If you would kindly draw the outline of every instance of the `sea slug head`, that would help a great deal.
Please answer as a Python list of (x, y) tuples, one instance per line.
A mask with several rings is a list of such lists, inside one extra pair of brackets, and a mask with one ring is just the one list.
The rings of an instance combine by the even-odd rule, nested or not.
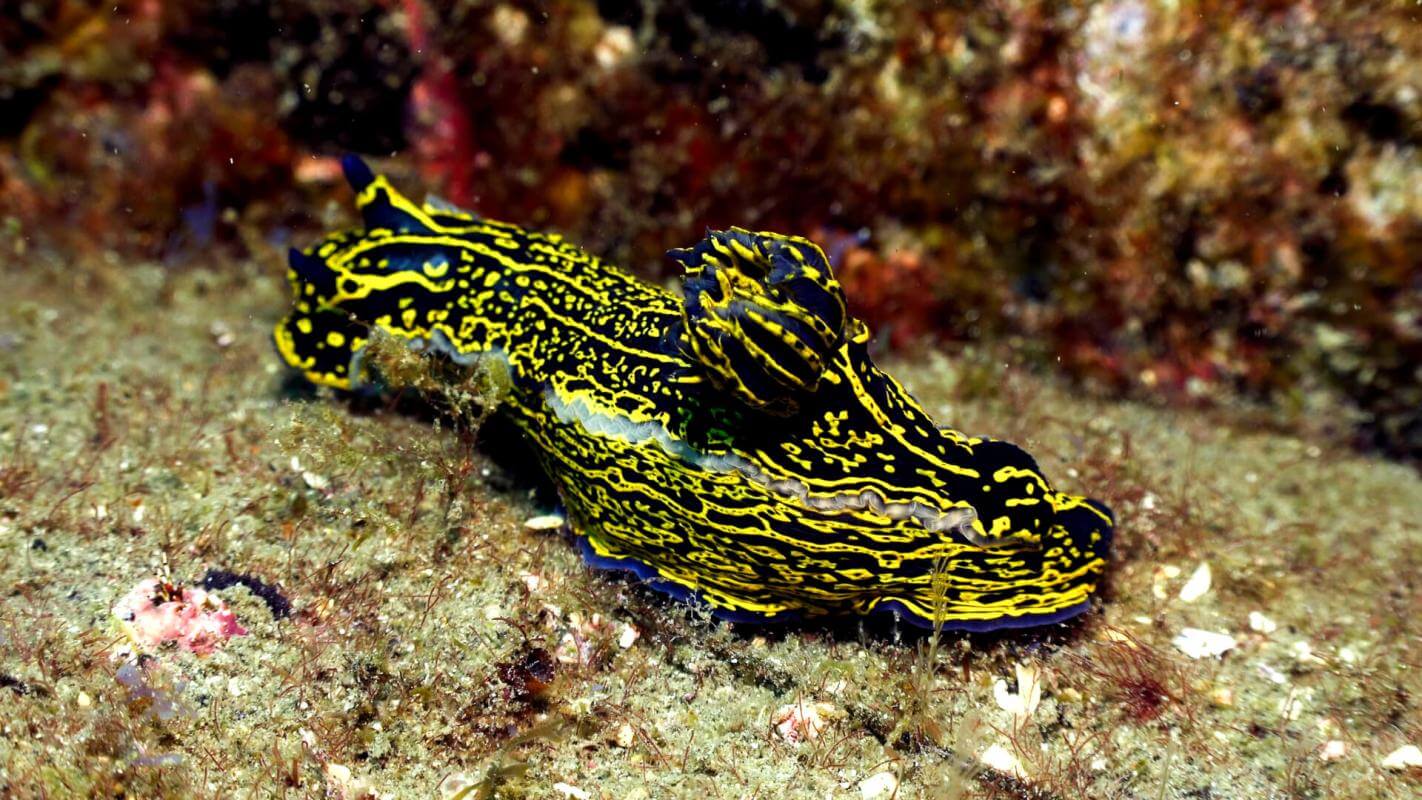
[(951, 468), (913, 470), (927, 481), (921, 490), (946, 502), (966, 505), (968, 512), (951, 521), (928, 521), (926, 527), (950, 531), (968, 544), (986, 549), (1049, 549), (1056, 546), (1069, 547), (1081, 557), (1104, 557), (1115, 525), (1112, 513), (1101, 503), (1054, 490), (1031, 455), (1015, 445), (995, 439), (967, 439), (955, 430), (937, 429), (937, 434), (943, 438), (941, 452), (952, 454)]
[(293, 309), (274, 329), (274, 343), (285, 361), (315, 383), (349, 390), (365, 380), (362, 355), (374, 327), (399, 338), (419, 342), (457, 356), (456, 342), (470, 332), (465, 328), (478, 323), (458, 302), (469, 288), (467, 260), (458, 248), (441, 243), (440, 220), (447, 216), (409, 201), (358, 159), (350, 156), (343, 162), (365, 224), (363, 229), (335, 233), (307, 249), (290, 251), (287, 276), (293, 292)]
[[(906, 391), (875, 366), (869, 352), (870, 333), (866, 325), (848, 314), (846, 299), (822, 250), (806, 238), (734, 228), (709, 232), (699, 244), (669, 254), (685, 267), (683, 318), (678, 333), (678, 349), (731, 404), (763, 415), (746, 438), (778, 441), (790, 430), (786, 462), (800, 465), (784, 474), (754, 475), (773, 491), (825, 512), (847, 510), (888, 518), (904, 535), (919, 530), (919, 542), (937, 551), (957, 545), (982, 552), (1043, 551), (1084, 562), (1103, 557), (1113, 521), (1103, 506), (1055, 491), (1029, 455), (1011, 443), (967, 436), (935, 425)], [(799, 476), (822, 476), (834, 489), (817, 489)]]
[[(840, 486), (875, 487), (874, 492), (855, 490), (848, 507), (890, 519), (892, 533), (864, 567), (874, 582), (866, 587), (863, 603), (898, 611), (917, 623), (933, 626), (935, 620), (947, 620), (953, 628), (981, 630), (1050, 623), (1085, 611), (1105, 568), (1115, 520), (1103, 504), (1057, 490), (1029, 454), (1009, 442), (971, 436), (936, 425), (908, 392), (874, 366), (867, 349), (868, 333), (851, 329), (836, 385), (818, 392), (818, 406), (804, 405), (804, 413), (814, 412), (810, 436), (795, 439), (796, 456), (815, 463), (806, 469)], [(940, 583), (930, 578), (937, 569), (951, 578)]]
[[(942, 553), (945, 564), (903, 561), (899, 573), (906, 581), (884, 596), (887, 606), (905, 614), (913, 622), (932, 627), (936, 620), (947, 619), (951, 628), (982, 631), (1059, 622), (1086, 610), (1107, 563), (1115, 521), (1109, 509), (1102, 503), (1052, 489), (1031, 457), (1012, 444), (993, 440), (980, 440), (972, 443), (972, 458), (962, 460), (954, 471), (941, 473), (922, 489), (947, 501), (965, 503), (970, 512), (965, 519), (927, 517), (921, 524), (939, 535), (922, 552)], [(938, 582), (923, 579), (937, 567), (954, 576), (971, 576), (972, 582)], [(962, 474), (969, 464), (976, 477)]]
[(339, 234), (306, 251), (290, 250), (287, 276), (293, 292), (293, 305), (286, 317), (277, 324), (273, 332), (273, 339), (279, 353), (289, 366), (299, 370), (313, 383), (349, 390), (361, 382), (359, 355), (364, 349), (369, 333), (368, 326), (335, 302), (341, 272), (331, 267), (328, 260), (319, 256), (320, 252), (330, 253), (340, 248), (345, 238)]

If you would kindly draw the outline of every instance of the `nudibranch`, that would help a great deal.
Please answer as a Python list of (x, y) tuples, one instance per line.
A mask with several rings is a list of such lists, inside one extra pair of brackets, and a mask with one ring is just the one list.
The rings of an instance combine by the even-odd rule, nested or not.
[(348, 390), (372, 379), (362, 354), (375, 328), (437, 358), (471, 369), (482, 359), (497, 359), (512, 385), (500, 411), (513, 417), (559, 492), (578, 541), (591, 565), (633, 571), (655, 589), (708, 604), (718, 616), (744, 622), (891, 611), (918, 625), (980, 631), (1054, 623), (1086, 611), (1105, 568), (1114, 519), (1104, 504), (1055, 490), (1030, 456), (1010, 443), (940, 427), (899, 383), (876, 367), (868, 354), (869, 329), (847, 311), (846, 298), (821, 248), (805, 238), (731, 228), (669, 255), (687, 269), (681, 296), (636, 278), (556, 236), (482, 218), (437, 201), (411, 202), (354, 156), (345, 158), (345, 174), (356, 192), (364, 229), (334, 234), (289, 258), (295, 305), (273, 334), (282, 358), (315, 383)]

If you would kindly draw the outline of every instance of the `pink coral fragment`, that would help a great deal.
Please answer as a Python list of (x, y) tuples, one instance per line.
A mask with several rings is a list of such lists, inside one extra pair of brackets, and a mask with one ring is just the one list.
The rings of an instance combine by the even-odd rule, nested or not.
[(777, 735), (782, 739), (792, 744), (815, 739), (835, 720), (843, 716), (844, 712), (832, 704), (823, 702), (802, 702), (783, 705), (772, 714), (771, 723)]
[(151, 648), (174, 641), (182, 648), (199, 655), (208, 655), (230, 637), (246, 635), (248, 631), (240, 625), (225, 601), (201, 589), (178, 586), (150, 577), (136, 585), (113, 609), (116, 616), (128, 624), (132, 636), (139, 643)]

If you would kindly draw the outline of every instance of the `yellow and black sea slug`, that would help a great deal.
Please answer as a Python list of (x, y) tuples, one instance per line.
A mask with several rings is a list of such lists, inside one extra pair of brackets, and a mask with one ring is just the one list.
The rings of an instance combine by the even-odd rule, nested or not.
[(294, 309), (274, 330), (280, 355), (314, 382), (347, 390), (367, 380), (361, 354), (374, 328), (461, 366), (498, 358), (513, 384), (503, 408), (526, 435), (561, 495), (589, 563), (632, 571), (662, 592), (704, 601), (722, 617), (749, 622), (888, 610), (918, 624), (978, 631), (1053, 623), (1085, 611), (1105, 567), (1114, 520), (1104, 505), (1055, 490), (1029, 455), (1010, 443), (968, 435), (935, 424), (909, 393), (871, 362), (866, 324), (848, 315), (844, 296), (820, 247), (803, 238), (735, 229), (710, 233), (700, 244), (669, 254), (686, 267), (683, 297), (648, 284), (560, 239), (430, 202), (414, 204), (353, 156), (343, 164), (363, 216), (364, 230), (340, 233), (290, 257)]

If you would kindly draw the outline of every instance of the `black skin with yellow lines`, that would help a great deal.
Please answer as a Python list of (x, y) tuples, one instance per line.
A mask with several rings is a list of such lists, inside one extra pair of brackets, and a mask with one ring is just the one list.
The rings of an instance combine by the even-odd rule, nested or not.
[(1114, 519), (1100, 503), (1055, 491), (1029, 455), (1012, 444), (938, 427), (905, 389), (875, 366), (868, 354), (869, 329), (847, 312), (845, 298), (821, 249), (804, 238), (739, 230), (710, 232), (700, 244), (670, 254), (687, 268), (683, 297), (641, 281), (551, 234), (532, 232), (435, 203), (414, 204), (353, 156), (344, 164), (363, 216), (365, 229), (335, 234), (291, 258), (292, 311), (275, 329), (276, 346), (285, 360), (315, 383), (348, 390), (370, 379), (360, 356), (374, 328), (460, 366), (496, 358), (506, 367), (513, 388), (503, 408), (523, 431), (560, 493), (584, 553), (593, 565), (632, 570), (658, 590), (703, 601), (722, 617), (750, 622), (890, 611), (920, 625), (980, 631), (1055, 623), (1086, 611), (1105, 567)]

